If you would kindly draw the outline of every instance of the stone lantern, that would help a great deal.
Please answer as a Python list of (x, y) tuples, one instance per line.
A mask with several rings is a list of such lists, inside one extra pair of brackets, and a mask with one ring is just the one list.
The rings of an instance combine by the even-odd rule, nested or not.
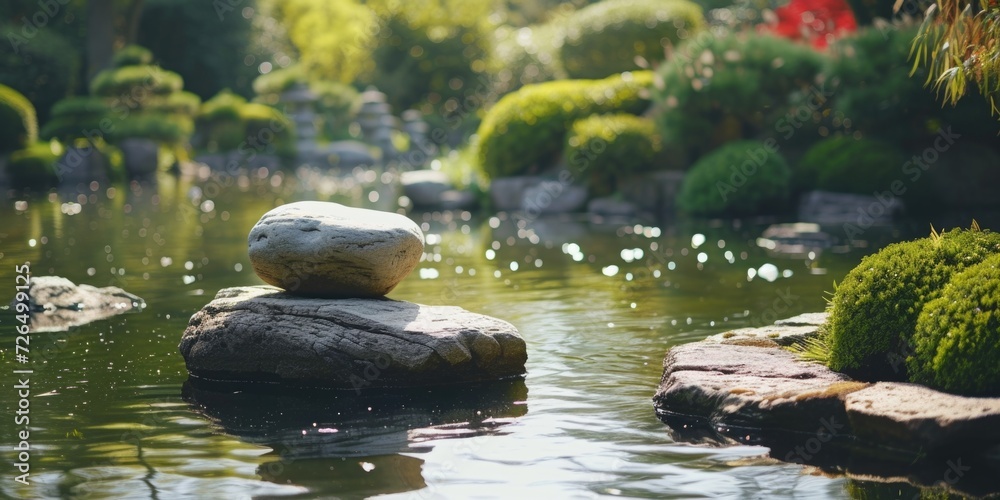
[(284, 105), (285, 111), (295, 126), (296, 140), (296, 149), (300, 158), (306, 158), (315, 153), (318, 133), (316, 125), (316, 119), (315, 104), (318, 98), (304, 83), (296, 83), (279, 96), (279, 101)]

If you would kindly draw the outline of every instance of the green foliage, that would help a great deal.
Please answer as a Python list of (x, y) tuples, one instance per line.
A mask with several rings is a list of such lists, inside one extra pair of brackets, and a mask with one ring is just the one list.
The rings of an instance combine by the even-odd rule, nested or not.
[(558, 50), (562, 42), (562, 24), (556, 22), (516, 29), (509, 26), (502, 26), (495, 30), (494, 50), (490, 62), (490, 70), (496, 79), (494, 92), (501, 94), (516, 90), (524, 85), (566, 78), (565, 72), (561, 66)]
[(280, 111), (267, 105), (256, 103), (247, 103), (245, 99), (228, 91), (223, 91), (204, 103), (196, 119), (200, 140), (194, 147), (203, 148), (210, 152), (238, 150), (243, 153), (253, 152), (271, 152), (284, 157), (294, 156), (294, 136), (292, 122)]
[(112, 142), (119, 143), (123, 140), (131, 138), (144, 138), (170, 145), (180, 144), (190, 135), (192, 128), (190, 121), (159, 113), (142, 113), (129, 116), (122, 120), (116, 120), (108, 136)]
[(181, 91), (171, 93), (164, 97), (152, 99), (146, 103), (145, 108), (149, 110), (170, 114), (174, 114), (191, 117), (198, 113), (201, 103), (201, 99), (195, 94), (188, 92)]
[(642, 113), (649, 104), (647, 94), (652, 82), (652, 74), (648, 72), (634, 72), (610, 77), (603, 80), (564, 80), (525, 86), (516, 92), (506, 95), (489, 110), (478, 130), (480, 163), (486, 175), (491, 178), (519, 175), (535, 172), (548, 166), (561, 152), (567, 131), (574, 121), (596, 114), (611, 113)]
[(39, 120), (44, 124), (49, 116), (49, 111), (55, 103), (71, 94), (79, 82), (80, 58), (79, 52), (75, 46), (51, 29), (39, 29), (34, 37), (29, 40), (24, 37), (21, 30), (23, 25), (19, 24), (0, 25), (0, 37), (7, 46), (0, 53), (0, 85), (6, 85), (20, 92), (34, 105)]
[(268, 73), (258, 76), (253, 82), (253, 89), (259, 95), (277, 95), (287, 90), (296, 84), (308, 84), (308, 78), (304, 68), (296, 63), (285, 68), (274, 69)]
[(956, 274), (942, 290), (939, 297), (926, 303), (919, 315), (913, 337), (914, 354), (906, 360), (910, 381), (946, 391), (977, 396), (1000, 396), (1000, 254), (996, 254)]
[(34, 107), (22, 94), (7, 86), (0, 85), (0, 154), (18, 149), (24, 148), (37, 140), (38, 132), (38, 126)]
[(58, 102), (52, 109), (52, 117), (42, 129), (40, 134), (43, 139), (56, 139), (66, 142), (79, 138), (84, 138), (88, 135), (98, 135), (103, 133), (101, 123), (109, 114), (109, 107), (104, 99), (93, 97), (71, 97)]
[(136, 45), (127, 45), (118, 51), (113, 58), (112, 63), (115, 68), (119, 68), (127, 66), (140, 66), (151, 65), (153, 62), (153, 53), (148, 49), (144, 47)]
[(869, 195), (890, 189), (891, 182), (899, 179), (901, 167), (906, 160), (904, 154), (891, 144), (869, 139), (857, 139), (847, 136), (834, 136), (818, 142), (803, 155), (794, 173), (796, 187), (800, 190), (820, 189), (828, 191)]
[(290, 39), (298, 50), (303, 68), (316, 79), (333, 80), (349, 83), (371, 67), (370, 51), (377, 24), (373, 10), (355, 0), (285, 0), (280, 3), (280, 11)]
[(53, 144), (47, 143), (35, 143), (26, 148), (15, 151), (11, 153), (7, 169), (8, 175), (14, 188), (19, 189), (45, 190), (56, 185), (57, 179), (55, 172), (55, 164), (58, 158), (58, 148), (55, 152)]
[(831, 353), (829, 367), (861, 379), (904, 379), (905, 360), (918, 317), (925, 304), (940, 296), (942, 289), (955, 273), (1000, 252), (1000, 234), (985, 231), (956, 229), (926, 238), (890, 245), (877, 253), (866, 257), (837, 285), (830, 307), (830, 315), (826, 326), (830, 336)]
[(317, 96), (316, 109), (322, 118), (322, 133), (327, 139), (334, 140), (346, 139), (350, 137), (349, 126), (355, 117), (360, 107), (360, 94), (354, 87), (337, 82), (316, 82), (309, 87)]
[(613, 193), (619, 180), (630, 174), (654, 170), (658, 165), (658, 155), (661, 150), (661, 145), (653, 123), (647, 119), (627, 114), (614, 114), (610, 115), (596, 115), (573, 122), (569, 131), (563, 156), (568, 165), (580, 171), (585, 171), (589, 180), (590, 194), (599, 196)]
[(677, 0), (666, 2), (651, 0), (605, 0), (584, 8), (568, 18), (560, 54), (563, 66), (570, 78), (599, 78), (624, 71), (639, 69), (635, 59), (639, 58), (651, 65), (664, 60), (666, 49), (704, 29), (704, 19), (701, 8), (696, 4), (686, 0)]
[(742, 215), (764, 212), (784, 206), (791, 193), (791, 170), (776, 148), (762, 142), (746, 140), (729, 143), (702, 158), (692, 166), (685, 178), (677, 198), (677, 207), (686, 212), (699, 215), (719, 215), (723, 214)]
[(94, 95), (125, 100), (141, 101), (153, 95), (164, 95), (182, 90), (183, 84), (182, 78), (177, 74), (152, 65), (143, 66), (128, 66), (100, 71), (90, 82), (90, 91)]
[[(258, 73), (259, 62), (275, 60), (273, 49), (283, 50), (285, 47), (271, 47), (274, 34), (267, 31), (267, 22), (276, 29), (282, 29), (265, 11), (269, 11), (263, 0), (256, 0), (248, 2), (189, 0), (143, 0), (142, 17), (137, 34), (138, 42), (152, 51), (161, 65), (179, 74), (184, 79), (186, 89), (206, 99), (223, 88), (230, 88), (243, 95), (250, 95), (250, 84)], [(253, 16), (244, 18), (243, 9), (253, 8)]]
[(910, 66), (907, 60), (911, 44), (917, 33), (916, 27), (899, 26), (886, 29), (866, 29), (841, 39), (830, 48), (831, 56), (824, 71), (826, 89), (834, 94), (833, 107), (836, 121), (845, 121), (845, 128), (859, 131), (869, 138), (877, 138), (901, 147), (905, 150), (921, 151), (926, 148), (940, 129), (950, 127), (965, 140), (974, 138), (980, 142), (989, 143), (996, 140), (998, 129), (996, 118), (990, 115), (989, 105), (981, 95), (971, 95), (952, 106), (942, 106), (923, 84), (928, 74), (926, 68), (918, 68), (913, 76), (909, 76)]
[(380, 29), (371, 58), (373, 65), (362, 81), (376, 87), (387, 95), (389, 103), (395, 109), (400, 110), (421, 106), (428, 112), (438, 110), (448, 113), (456, 112), (467, 94), (479, 92), (486, 75), (488, 55), (493, 51), (490, 44), (492, 27), (486, 21), (492, 10), (491, 2), (482, 0), (445, 0), (441, 2), (384, 0), (371, 3), (380, 20)]
[(673, 150), (686, 153), (689, 159), (696, 159), (715, 148), (730, 141), (782, 135), (785, 140), (796, 130), (787, 123), (786, 114), (790, 112), (790, 103), (801, 95), (810, 93), (815, 77), (821, 67), (823, 56), (810, 48), (785, 39), (767, 35), (722, 34), (715, 36), (706, 31), (684, 43), (658, 71), (660, 77), (655, 94), (659, 125), (665, 144)]

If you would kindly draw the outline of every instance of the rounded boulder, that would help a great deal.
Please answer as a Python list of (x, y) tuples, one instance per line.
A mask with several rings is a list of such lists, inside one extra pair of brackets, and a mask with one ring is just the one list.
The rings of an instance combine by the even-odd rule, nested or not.
[(388, 293), (411, 272), (418, 263), (423, 251), (423, 234), (415, 222), (400, 214), (351, 207), (329, 202), (306, 201), (283, 205), (264, 214), (250, 232), (248, 240), (250, 260), (256, 274), (267, 283), (297, 295), (334, 298), (353, 297), (379, 297)]

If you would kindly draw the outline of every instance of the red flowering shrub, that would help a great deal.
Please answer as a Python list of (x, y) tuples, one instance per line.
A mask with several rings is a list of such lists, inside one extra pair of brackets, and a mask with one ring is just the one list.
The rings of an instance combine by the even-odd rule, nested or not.
[(769, 24), (765, 29), (781, 36), (794, 40), (800, 40), (810, 43), (815, 47), (821, 49), (827, 46), (837, 37), (849, 32), (855, 31), (857, 27), (852, 11), (845, 0), (791, 0), (788, 4), (775, 10), (776, 21)]

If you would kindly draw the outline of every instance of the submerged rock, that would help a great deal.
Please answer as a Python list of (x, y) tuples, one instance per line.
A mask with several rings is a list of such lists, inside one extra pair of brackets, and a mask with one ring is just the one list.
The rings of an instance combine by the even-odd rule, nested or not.
[(223, 288), (212, 301), (192, 317), (179, 346), (190, 374), (207, 379), (276, 382), (347, 389), (415, 387), (498, 380), (522, 375), (527, 356), (525, 343), (513, 326), (506, 322), (451, 306), (428, 306), (387, 299), (316, 299), (297, 297), (270, 286)]
[(140, 298), (117, 287), (98, 288), (84, 284), (77, 285), (68, 279), (55, 276), (32, 276), (27, 294), (31, 320), (31, 330), (35, 332), (47, 332), (64, 331), (74, 326), (78, 326), (128, 312), (136, 312), (145, 307), (145, 302)]
[(325, 297), (379, 297), (388, 293), (411, 272), (418, 263), (423, 251), (423, 236), (417, 224), (401, 214), (349, 207), (335, 203), (308, 201), (283, 205), (265, 213), (249, 233), (249, 258), (257, 275), (266, 282), (298, 295)]

